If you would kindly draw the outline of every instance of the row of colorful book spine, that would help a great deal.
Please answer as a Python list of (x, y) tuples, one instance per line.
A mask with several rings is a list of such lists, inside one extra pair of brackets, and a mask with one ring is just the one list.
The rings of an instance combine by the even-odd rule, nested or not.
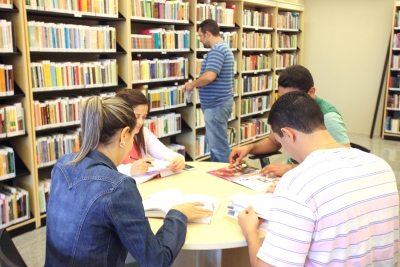
[(45, 213), (48, 200), (50, 193), (51, 178), (39, 178), (38, 186), (38, 190), (39, 202), (40, 213)]
[(13, 0), (0, 0), (0, 8), (5, 8), (12, 9), (13, 7)]
[(244, 9), (243, 18), (243, 26), (246, 27), (255, 27), (268, 28), (272, 28), (273, 26), (273, 17), (274, 19), (273, 13), (266, 11), (257, 11)]
[(49, 166), (53, 165), (62, 155), (71, 153), (75, 153), (79, 150), (80, 146), (79, 137), (79, 129), (75, 130), (68, 130), (67, 133), (62, 133), (54, 134), (50, 136), (45, 136), (37, 137), (35, 142), (36, 154), (36, 162), (38, 167), (42, 167)]
[(11, 65), (6, 65), (0, 64), (0, 96), (14, 95), (14, 79), (13, 66)]
[(59, 1), (37, 0), (25, 0), (26, 9), (31, 10), (52, 11), (50, 12), (66, 13), (73, 14), (78, 17), (85, 15), (91, 16), (112, 17), (118, 17), (118, 0), (79, 0)]
[(178, 107), (186, 106), (185, 96), (183, 90), (183, 85), (176, 85), (178, 86), (160, 87), (152, 88), (151, 90), (147, 90), (147, 96), (149, 103), (149, 112), (170, 109)]
[(13, 30), (13, 25), (11, 21), (1, 20), (0, 21), (0, 53), (15, 52), (15, 44)]
[(196, 6), (196, 16), (198, 24), (207, 19), (212, 19), (216, 21), (219, 25), (230, 26), (234, 26), (236, 21), (235, 20), (235, 9), (236, 9), (235, 5), (228, 4), (225, 2), (215, 2), (211, 3), (204, 3), (206, 4), (198, 3)]
[(400, 91), (399, 94), (392, 94), (387, 96), (387, 108), (399, 109), (400, 111), (400, 100), (399, 102), (400, 95)]
[(196, 134), (195, 147), (195, 158), (197, 159), (206, 156), (210, 155), (210, 147), (207, 141), (207, 139), (205, 135), (199, 134), (197, 136)]
[(257, 76), (243, 76), (242, 81), (242, 95), (244, 95), (254, 93), (270, 91), (272, 90), (272, 81), (273, 77), (270, 75), (259, 75)]
[(169, 50), (186, 51), (190, 51), (190, 32), (187, 30), (168, 30), (161, 28), (152, 29), (140, 30), (140, 34), (131, 34), (131, 47), (133, 51), (145, 51), (164, 50), (168, 51)]
[(45, 60), (38, 62), (31, 62), (32, 91), (66, 90), (71, 89), (97, 87), (104, 87), (118, 85), (117, 62), (115, 59), (103, 59), (105, 60), (100, 60), (88, 62), (52, 62), (49, 60)]
[(25, 126), (24, 107), (23, 109), (22, 104), (17, 102), (18, 103), (0, 105), (0, 138), (22, 135), (26, 134)]
[(280, 29), (289, 29), (298, 30), (299, 28), (299, 13), (297, 12), (280, 12), (278, 13), (277, 24), (277, 28)]
[(172, 57), (169, 59), (148, 59), (132, 60), (132, 77), (133, 83), (139, 83), (151, 81), (164, 81), (182, 79), (188, 79), (188, 58), (178, 57)]
[(30, 218), (30, 209), (29, 192), (23, 188), (10, 186), (4, 184), (1, 185), (0, 198), (0, 218), (1, 222), (0, 224), (0, 228), (5, 228), (17, 223), (19, 223)]
[(270, 70), (272, 65), (272, 58), (268, 55), (260, 54), (258, 55), (242, 55), (242, 72), (260, 71), (265, 70)]
[(139, 19), (143, 18), (147, 20), (152, 19), (161, 20), (189, 22), (189, 2), (183, 2), (180, 0), (171, 1), (159, 0), (131, 0), (132, 14), (132, 18)]
[(277, 53), (276, 56), (276, 68), (277, 70), (282, 69), (295, 65), (299, 64), (299, 58), (297, 53), (295, 52), (293, 53)]
[(271, 103), (271, 97), (268, 95), (261, 95), (263, 96), (248, 97), (242, 98), (241, 101), (241, 116), (253, 114), (266, 112), (270, 107)]
[(272, 34), (253, 32), (244, 32), (242, 35), (242, 48), (245, 49), (249, 49), (253, 48), (260, 49), (268, 49), (273, 47), (271, 45), (272, 41)]
[(278, 32), (277, 37), (277, 47), (280, 48), (297, 48), (297, 35), (289, 35), (284, 33)]
[(253, 119), (245, 119), (240, 125), (240, 138), (241, 142), (245, 142), (258, 137), (264, 136), (270, 133), (270, 127), (267, 122), (268, 118), (257, 118)]
[(177, 113), (168, 113), (164, 114), (155, 116), (147, 116), (144, 125), (146, 127), (154, 134), (159, 138), (179, 133), (181, 133), (182, 128), (181, 123), (181, 114)]
[(400, 132), (400, 119), (398, 118), (393, 118), (389, 116), (387, 118), (386, 116), (385, 127), (385, 132), (399, 134)]
[(13, 148), (11, 147), (1, 145), (0, 148), (0, 180), (3, 180), (15, 177), (16, 175), (16, 168), (15, 170), (16, 165), (15, 160), (15, 156)]
[(116, 29), (107, 25), (92, 26), (60, 23), (48, 23), (37, 21), (28, 21), (28, 38), (30, 51), (42, 51), (65, 52), (116, 52)]

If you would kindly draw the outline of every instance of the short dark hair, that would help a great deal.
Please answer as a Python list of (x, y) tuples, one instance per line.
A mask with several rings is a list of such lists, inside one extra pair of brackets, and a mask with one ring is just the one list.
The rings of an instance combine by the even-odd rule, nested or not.
[(217, 22), (211, 19), (207, 19), (202, 22), (201, 23), (198, 27), (198, 29), (200, 29), (203, 34), (205, 34), (207, 30), (209, 32), (214, 36), (220, 36), (220, 30), (218, 25)]
[(313, 78), (309, 70), (306, 68), (300, 65), (295, 65), (287, 68), (280, 73), (278, 81), (278, 86), (285, 88), (291, 87), (296, 88), (302, 91), (307, 93), (314, 85)]
[(314, 132), (314, 131), (326, 129), (324, 123), (324, 116), (322, 110), (314, 99), (306, 93), (302, 91), (294, 91), (285, 94), (278, 98), (276, 102), (273, 105), (269, 113), (268, 122), (271, 126), (273, 132), (279, 134), (279, 136), (283, 137), (282, 128), (289, 127), (303, 133), (309, 134)]

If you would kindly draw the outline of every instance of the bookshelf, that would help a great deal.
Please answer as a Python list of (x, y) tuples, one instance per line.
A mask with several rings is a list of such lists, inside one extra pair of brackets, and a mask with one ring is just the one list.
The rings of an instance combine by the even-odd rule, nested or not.
[(0, 182), (1, 185), (6, 185), (21, 188), (29, 192), (29, 208), (27, 218), (21, 219), (16, 219), (8, 224), (1, 223), (2, 227), (7, 227), (7, 230), (11, 231), (21, 227), (27, 226), (33, 228), (39, 227), (39, 223), (37, 220), (38, 213), (36, 209), (37, 196), (36, 191), (37, 184), (34, 173), (34, 155), (32, 149), (33, 146), (30, 110), (31, 101), (29, 91), (29, 84), (26, 78), (27, 55), (26, 54), (26, 40), (23, 35), (25, 22), (24, 5), (21, 0), (15, 0), (11, 6), (5, 7), (4, 5), (0, 6), (0, 17), (4, 20), (13, 24), (13, 39), (14, 47), (12, 51), (6, 51), (2, 50), (0, 53), (0, 64), (12, 66), (14, 93), (5, 94), (4, 92), (0, 98), (0, 105), (9, 105), (13, 103), (20, 103), (24, 111), (24, 121), (25, 132), (21, 134), (4, 136), (0, 138), (0, 145), (10, 147), (14, 150), (15, 164), (15, 177), (3, 177)]
[(400, 108), (399, 104), (400, 90), (400, 40), (400, 1), (395, 1), (394, 6), (394, 13), (393, 17), (394, 21), (393, 26), (391, 33), (391, 49), (389, 54), (387, 80), (387, 85), (385, 95), (385, 100), (384, 104), (383, 117), (382, 138), (385, 139), (400, 140)]
[[(79, 107), (87, 96), (116, 92), (122, 88), (143, 90), (149, 98), (151, 109), (148, 117), (155, 119), (171, 113), (180, 118), (180, 129), (169, 133), (160, 133), (160, 141), (167, 145), (175, 143), (185, 146), (185, 156), (188, 161), (205, 161), (209, 159), (207, 153), (197, 154), (196, 141), (205, 134), (205, 128), (197, 118), (201, 108), (195, 91), (189, 104), (178, 97), (180, 88), (186, 82), (197, 77), (197, 67), (208, 50), (201, 47), (197, 39), (197, 27), (207, 13), (197, 16), (199, 8), (206, 8), (206, 1), (175, 0), (176, 10), (169, 15), (165, 11), (175, 7), (168, 0), (162, 12), (153, 6), (152, 12), (139, 13), (141, 0), (105, 0), (106, 7), (77, 5), (75, 10), (69, 6), (50, 6), (61, 2), (14, 0), (13, 5), (0, 7), (1, 20), (13, 21), (17, 50), (10, 52), (0, 51), (0, 64), (8, 64), (13, 66), (15, 85), (14, 95), (0, 96), (0, 104), (19, 102), (24, 109), (26, 134), (0, 138), (0, 145), (4, 144), (13, 148), (16, 156), (16, 176), (0, 182), (8, 185), (20, 187), (29, 192), (30, 218), (9, 226), (8, 230), (20, 231), (26, 227), (37, 228), (44, 224), (46, 214), (43, 208), (43, 193), (48, 191), (51, 168), (59, 155), (53, 153), (45, 161), (39, 157), (50, 145), (47, 136), (52, 136), (56, 142), (61, 142), (59, 134), (67, 135), (79, 126)], [(258, 141), (269, 134), (269, 127), (265, 124), (270, 106), (276, 97), (276, 81), (280, 71), (291, 64), (301, 61), (304, 6), (287, 2), (264, 0), (237, 0), (233, 1), (212, 1), (213, 12), (219, 12), (219, 25), (224, 39), (231, 43), (236, 65), (233, 113), (228, 123), (231, 148)], [(68, 28), (70, 33), (83, 28), (95, 31), (98, 36), (112, 36), (115, 40), (115, 46), (106, 46), (101, 50), (84, 46), (70, 35), (69, 46), (58, 47), (57, 38), (46, 39), (36, 33), (40, 33), (58, 37), (61, 25)], [(67, 104), (74, 112), (60, 116), (74, 119), (56, 120), (40, 113)], [(298, 19), (297, 29), (278, 27), (278, 15), (283, 12), (294, 14)], [(57, 78), (57, 70), (72, 74), (92, 68), (92, 79), (79, 84), (77, 77), (71, 76), (67, 79)], [(149, 47), (149, 37), (145, 37), (149, 30), (154, 31), (171, 41), (159, 47)], [(157, 76), (151, 68), (154, 64), (161, 68), (183, 69), (168, 76)], [(113, 79), (98, 80), (99, 63), (87, 63), (105, 61), (116, 65), (100, 65), (100, 70), (115, 74)], [(250, 109), (248, 105), (245, 113), (242, 102), (259, 101), (260, 109)], [(56, 70), (55, 79), (43, 76), (41, 81), (38, 73), (54, 74)], [(260, 131), (255, 133), (252, 125), (258, 121)], [(112, 28), (113, 34), (104, 34), (103, 30)], [(31, 27), (36, 24), (44, 30), (36, 31)], [(100, 39), (103, 45), (110, 43), (108, 39)], [(266, 14), (270, 15), (269, 23), (264, 23)], [(163, 15), (162, 19), (154, 18), (153, 15)], [(279, 46), (279, 35), (284, 45)], [(38, 123), (45, 119), (49, 123)], [(278, 61), (286, 64), (277, 66)], [(170, 100), (173, 93), (175, 102)], [(147, 66), (147, 71), (140, 73)]]

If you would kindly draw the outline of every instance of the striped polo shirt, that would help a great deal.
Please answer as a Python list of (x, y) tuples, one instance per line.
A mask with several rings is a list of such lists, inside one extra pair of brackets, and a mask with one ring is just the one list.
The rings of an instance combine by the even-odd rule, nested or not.
[(233, 96), (232, 90), (234, 85), (234, 60), (233, 53), (225, 42), (221, 41), (212, 46), (210, 50), (205, 57), (202, 63), (200, 75), (207, 71), (215, 72), (218, 75), (214, 81), (207, 85), (199, 88), (199, 96), (202, 108), (211, 108), (223, 104), (225, 101)]
[(399, 246), (399, 198), (394, 173), (388, 164), (382, 159), (374, 155), (355, 149), (339, 148), (335, 149), (314, 151), (297, 167), (286, 173), (282, 178), (276, 189), (271, 203), (270, 216), (267, 235), (257, 255), (262, 260), (275, 266), (397, 266)]

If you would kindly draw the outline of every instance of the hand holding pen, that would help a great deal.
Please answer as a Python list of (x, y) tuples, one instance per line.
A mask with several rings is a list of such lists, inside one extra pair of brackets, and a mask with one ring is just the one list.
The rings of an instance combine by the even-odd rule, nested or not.
[[(147, 154), (145, 157), (137, 160), (131, 165), (131, 175), (138, 175), (143, 174), (147, 172), (149, 167), (153, 167), (152, 161), (154, 161), (154, 159)], [(132, 159), (134, 160), (133, 157)]]

